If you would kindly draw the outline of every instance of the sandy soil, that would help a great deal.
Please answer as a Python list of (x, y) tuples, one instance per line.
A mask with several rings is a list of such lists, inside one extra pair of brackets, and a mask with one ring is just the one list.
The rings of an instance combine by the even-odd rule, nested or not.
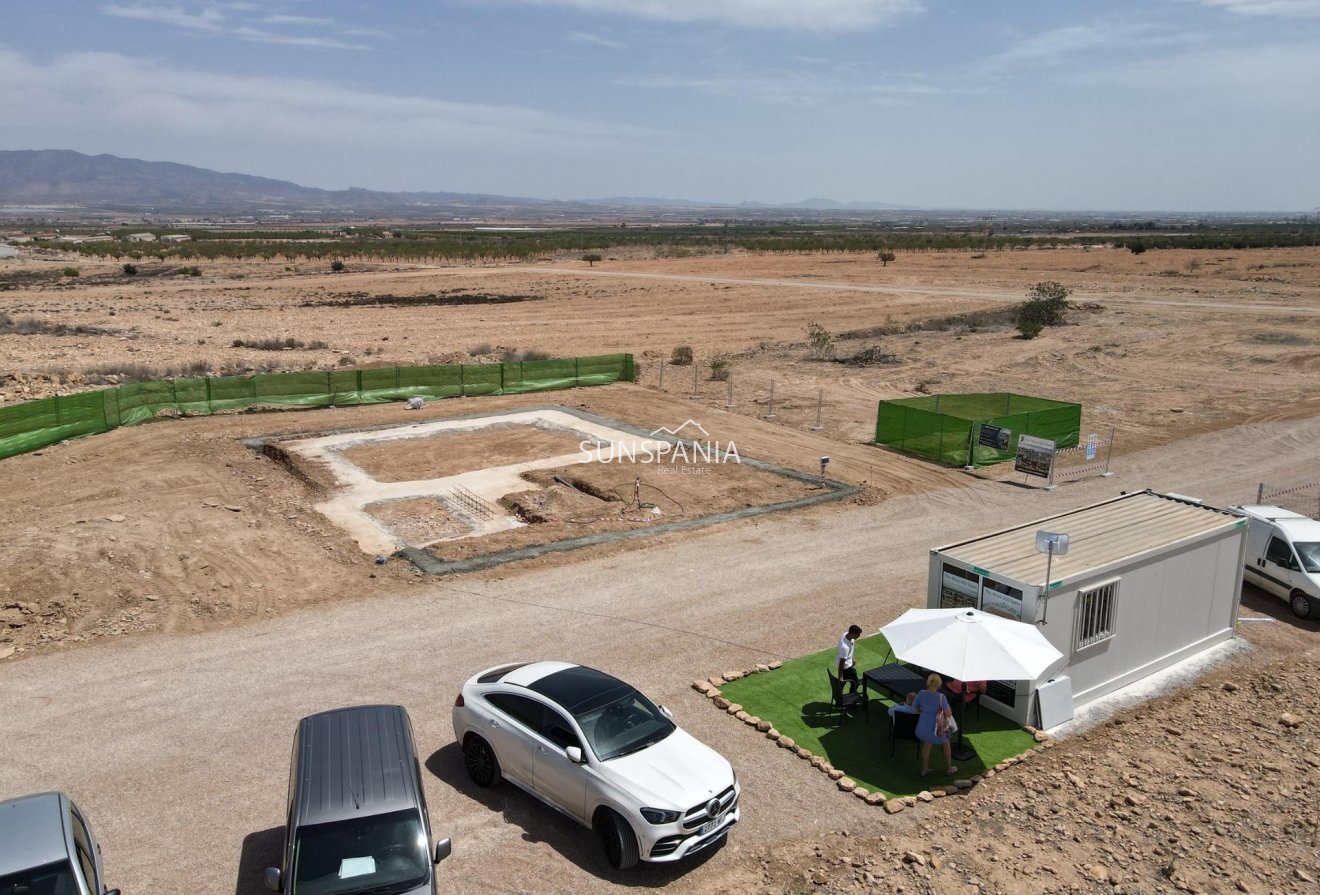
[(342, 455), (377, 480), (389, 482), (411, 481), (439, 478), (459, 473), (517, 463), (531, 458), (571, 454), (579, 451), (583, 437), (578, 433), (526, 425), (496, 425), (481, 430), (362, 445), (342, 451)]
[[(1129, 892), (1172, 890), (1167, 865), (1202, 892), (1231, 891), (1216, 867), (1238, 875), (1250, 892), (1314, 892), (1293, 868), (1316, 877), (1314, 789), (1315, 661), (1320, 625), (1292, 621), (1283, 602), (1247, 589), (1243, 614), (1275, 620), (1241, 626), (1253, 650), (1222, 672), (1243, 687), (1232, 699), (1215, 689), (1125, 715), (1123, 727), (1086, 734), (973, 793), (891, 817), (835, 790), (795, 758), (711, 707), (688, 687), (694, 677), (821, 649), (851, 620), (876, 627), (924, 599), (929, 547), (1147, 486), (1182, 491), (1224, 503), (1253, 490), (1257, 477), (1290, 478), (1313, 468), (1320, 423), (1314, 420), (1249, 425), (1130, 455), (1112, 478), (1071, 483), (1051, 493), (992, 482), (735, 523), (617, 553), (582, 554), (567, 564), (532, 563), (421, 584), (365, 577), (368, 565), (335, 567), (350, 597), (256, 623), (63, 648), (0, 665), (8, 715), (0, 730), (0, 794), (60, 788), (71, 792), (98, 825), (113, 883), (131, 891), (173, 891), (184, 865), (194, 891), (257, 895), (261, 870), (278, 851), (292, 732), (299, 716), (330, 706), (375, 701), (399, 702), (410, 710), (425, 766), (427, 797), (437, 835), (453, 836), (456, 850), (440, 874), (443, 892), (496, 891), (578, 894), (660, 886), (678, 893), (854, 891), (859, 868), (879, 879), (861, 891), (962, 892), (978, 881), (984, 893), (1113, 888), (1080, 881), (1080, 867), (1103, 863)], [(732, 760), (744, 788), (744, 815), (726, 847), (690, 864), (617, 875), (605, 866), (593, 837), (511, 787), (479, 792), (468, 783), (448, 723), (453, 694), (466, 677), (496, 662), (546, 656), (578, 661), (620, 674), (674, 710), (682, 725)], [(931, 857), (938, 846), (955, 867), (945, 871), (893, 870), (898, 847)], [(1276, 724), (1283, 710), (1301, 714), (1304, 724), (1286, 740)], [(1064, 776), (1064, 762), (1090, 787), (1082, 794)], [(1201, 794), (1191, 808), (1183, 807), (1182, 786)], [(1147, 799), (1139, 810), (1124, 803), (1129, 790)], [(300, 594), (296, 568), (282, 584)], [(251, 417), (197, 424), (252, 424)], [(259, 421), (306, 422), (303, 414)], [(821, 868), (822, 886), (802, 874)], [(148, 426), (105, 437), (137, 436)]]
[[(1255, 650), (1225, 671), (1242, 689), (1192, 689), (1051, 750), (1027, 777), (1007, 774), (972, 795), (887, 819), (829, 790), (795, 785), (796, 761), (728, 726), (685, 689), (690, 678), (765, 658), (799, 655), (835, 641), (842, 618), (880, 624), (922, 600), (929, 547), (1148, 485), (1226, 503), (1253, 500), (1257, 483), (1320, 479), (1320, 249), (1130, 253), (1071, 250), (993, 253), (906, 253), (886, 268), (867, 256), (724, 256), (476, 268), (393, 268), (354, 262), (345, 274), (266, 263), (205, 265), (205, 277), (120, 277), (117, 264), (81, 261), (78, 283), (49, 276), (66, 262), (0, 261), (0, 311), (113, 331), (99, 335), (0, 335), (0, 404), (83, 389), (125, 365), (328, 368), (344, 359), (381, 364), (493, 359), (486, 346), (570, 354), (631, 349), (639, 358), (641, 383), (561, 393), (437, 402), (414, 414), (397, 405), (168, 421), (126, 429), (0, 461), (5, 574), (0, 580), (0, 659), (10, 721), (0, 729), (0, 797), (50, 787), (70, 790), (98, 822), (115, 883), (131, 891), (170, 891), (177, 866), (193, 868), (198, 891), (259, 892), (259, 869), (277, 846), (290, 732), (298, 716), (330, 705), (379, 700), (408, 704), (428, 753), (428, 798), (439, 830), (460, 842), (443, 875), (451, 892), (475, 878), (500, 891), (581, 892), (642, 885), (691, 892), (907, 891), (1316, 892), (1320, 871), (1314, 814), (1316, 694), (1312, 686), (1318, 626), (1292, 620), (1285, 605), (1247, 588), (1243, 612), (1276, 620), (1242, 627)], [(447, 582), (428, 581), (397, 561), (379, 567), (311, 507), (330, 483), (321, 469), (300, 478), (239, 440), (406, 422), (563, 402), (649, 429), (693, 419), (741, 453), (809, 473), (829, 454), (831, 477), (865, 486), (863, 497), (833, 506), (529, 561)], [(592, 840), (517, 792), (476, 793), (464, 784), (445, 720), (454, 689), (471, 673), (502, 658), (557, 655), (616, 671), (682, 711), (682, 723), (732, 758), (746, 787), (746, 814), (728, 847), (693, 865), (623, 878), (604, 869)], [(1071, 482), (1052, 493), (962, 474), (869, 446), (877, 399), (929, 391), (1019, 391), (1083, 403), (1085, 430), (1116, 429), (1115, 477)], [(956, 325), (899, 332), (913, 323), (1013, 303), (1038, 280), (1061, 280), (1082, 304), (1070, 324), (1026, 342), (996, 327)], [(721, 384), (670, 367), (660, 389), (660, 362), (676, 344), (732, 358), (734, 402)], [(895, 361), (862, 367), (808, 359), (804, 328), (813, 320), (836, 333), (838, 357), (876, 346)], [(535, 297), (506, 303), (341, 304), (359, 296), (479, 293)], [(231, 341), (280, 335), (330, 346), (269, 353), (231, 346)], [(1301, 715), (1301, 727), (1279, 730), (1283, 710)], [(823, 431), (812, 431), (820, 394)]]
[[(0, 462), (0, 486), (7, 507), (23, 509), (0, 516), (0, 535), (6, 545), (6, 574), (0, 581), (0, 606), (8, 626), (0, 631), (0, 654), (12, 648), (17, 655), (123, 634), (201, 629), (264, 617), (323, 602), (359, 598), (415, 578), (402, 562), (376, 567), (346, 533), (312, 508), (337, 486), (320, 465), (298, 462), (296, 477), (288, 466), (242, 445), (242, 438), (317, 434), (324, 431), (409, 423), (525, 408), (556, 400), (647, 429), (678, 425), (695, 412), (690, 402), (627, 384), (565, 392), (441, 401), (414, 412), (397, 405), (167, 420), (63, 444)], [(820, 454), (834, 454), (831, 476), (867, 487), (866, 500), (967, 483), (963, 475), (862, 445), (842, 445), (811, 433), (785, 430), (774, 424), (716, 410), (697, 414), (714, 440), (737, 443), (740, 454), (811, 473)], [(576, 560), (565, 554), (536, 560), (541, 567)], [(589, 548), (606, 552), (631, 549), (629, 545)]]
[[(540, 488), (508, 495), (501, 503), (529, 523), (523, 527), (472, 538), (442, 542), (429, 548), (430, 553), (447, 561), (604, 532), (642, 529), (678, 520), (692, 520), (729, 511), (790, 501), (818, 493), (811, 485), (771, 472), (738, 463), (656, 465), (626, 460), (622, 462), (577, 464), (523, 475)], [(639, 479), (642, 508), (633, 503), (634, 484)], [(556, 482), (556, 477), (568, 481), (573, 489)]]

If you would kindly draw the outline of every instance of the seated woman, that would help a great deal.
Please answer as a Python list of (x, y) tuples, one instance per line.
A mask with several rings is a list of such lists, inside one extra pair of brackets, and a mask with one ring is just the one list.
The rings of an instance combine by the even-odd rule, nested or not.
[(958, 769), (952, 762), (951, 749), (947, 724), (953, 713), (941, 689), (943, 681), (938, 674), (933, 673), (928, 676), (925, 689), (917, 693), (914, 705), (919, 714), (916, 733), (920, 743), (921, 776), (927, 776), (930, 772), (930, 755), (932, 745), (938, 744), (942, 746), (947, 774), (954, 775)]

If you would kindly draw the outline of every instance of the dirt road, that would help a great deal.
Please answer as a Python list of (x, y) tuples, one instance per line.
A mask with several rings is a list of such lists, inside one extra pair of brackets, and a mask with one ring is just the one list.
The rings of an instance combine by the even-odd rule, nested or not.
[[(403, 703), (412, 715), (427, 771), (427, 794), (436, 834), (454, 837), (454, 856), (442, 866), (442, 892), (597, 892), (625, 885), (699, 892), (720, 890), (731, 862), (752, 861), (751, 852), (845, 827), (864, 832), (910, 832), (917, 821), (909, 813), (891, 818), (831, 791), (793, 759), (711, 710), (687, 688), (692, 677), (820, 648), (852, 619), (874, 628), (923, 598), (928, 547), (1148, 485), (1230, 502), (1251, 496), (1259, 479), (1294, 480), (1313, 472), (1320, 419), (1265, 424), (1214, 433), (1127, 457), (1113, 478), (1071, 484), (1051, 493), (995, 482), (894, 498), (878, 504), (759, 519), (640, 549), (571, 563), (398, 587), (392, 594), (305, 610), (266, 622), (198, 634), (144, 638), (47, 654), (0, 666), (7, 721), (0, 729), (0, 797), (53, 788), (67, 790), (90, 812), (102, 838), (110, 882), (130, 892), (258, 893), (261, 868), (277, 859), (292, 731), (300, 715), (338, 705), (379, 701)], [(744, 818), (727, 847), (692, 865), (614, 875), (600, 858), (593, 837), (507, 785), (487, 794), (468, 785), (452, 738), (449, 709), (460, 682), (479, 668), (517, 658), (563, 658), (613, 671), (674, 708), (678, 721), (733, 760), (745, 788)], [(1315, 646), (1316, 627), (1283, 622), (1249, 627), (1265, 651), (1300, 651)]]

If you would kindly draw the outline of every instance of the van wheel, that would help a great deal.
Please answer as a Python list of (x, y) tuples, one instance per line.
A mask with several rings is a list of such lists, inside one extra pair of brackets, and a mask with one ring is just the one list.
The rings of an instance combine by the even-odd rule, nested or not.
[(1316, 617), (1317, 613), (1315, 604), (1308, 595), (1299, 590), (1295, 590), (1291, 595), (1290, 600), (1290, 605), (1293, 612), (1298, 618), (1304, 619), (1308, 619)]
[(466, 741), (464, 747), (465, 766), (473, 782), (484, 788), (489, 788), (501, 782), (502, 776), (497, 758), (488, 743), (479, 735), (472, 735)]
[(628, 823), (614, 811), (605, 808), (597, 820), (597, 828), (602, 840), (606, 859), (615, 870), (626, 870), (635, 866), (639, 860), (639, 850), (636, 837)]

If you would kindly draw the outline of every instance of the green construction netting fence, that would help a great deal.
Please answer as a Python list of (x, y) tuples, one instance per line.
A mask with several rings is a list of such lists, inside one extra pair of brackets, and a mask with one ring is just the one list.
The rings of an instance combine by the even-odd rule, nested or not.
[(384, 403), (419, 396), (429, 399), (486, 395), (517, 394), (634, 380), (634, 359), (630, 353), (586, 357), (494, 364), (397, 367), (324, 371), (275, 373), (207, 378), (189, 378), (131, 383), (108, 389), (0, 407), (0, 459), (47, 446), (67, 439), (105, 432), (120, 426), (134, 425), (165, 415), (202, 415), (267, 406), (329, 407)]
[[(1081, 405), (1009, 393), (975, 393), (924, 396), (879, 402), (875, 442), (955, 466), (986, 466), (1012, 459), (1016, 453), (1019, 436), (1024, 434), (1052, 440), (1059, 449), (1078, 445), (1081, 423)], [(1001, 447), (979, 443), (983, 425), (1010, 430), (1007, 446)]]

